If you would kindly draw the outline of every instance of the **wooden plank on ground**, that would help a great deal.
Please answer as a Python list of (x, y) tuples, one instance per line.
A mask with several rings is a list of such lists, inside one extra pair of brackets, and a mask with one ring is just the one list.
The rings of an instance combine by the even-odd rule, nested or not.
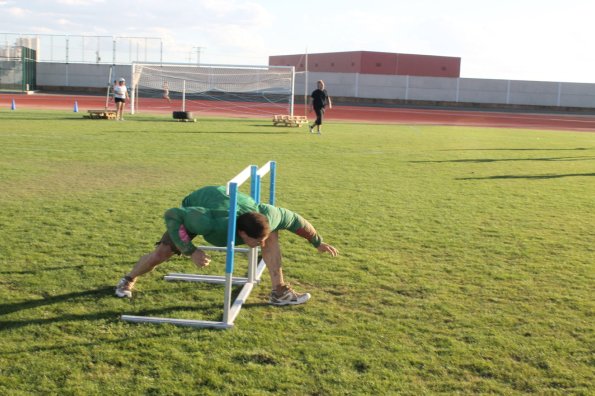
[(307, 117), (303, 116), (278, 115), (273, 115), (272, 123), (276, 126), (296, 127), (300, 127), (304, 124), (308, 123)]

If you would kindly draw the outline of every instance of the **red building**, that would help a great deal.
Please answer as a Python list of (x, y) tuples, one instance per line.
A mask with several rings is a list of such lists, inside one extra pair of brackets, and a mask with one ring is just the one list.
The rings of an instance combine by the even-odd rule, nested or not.
[[(353, 73), (370, 74), (400, 75), (446, 77), (460, 77), (460, 70), (461, 58), (455, 57), (377, 52), (363, 51), (308, 54), (308, 71), (313, 72)], [(295, 66), (295, 71), (305, 71), (306, 54), (296, 54), (294, 55), (279, 55), (269, 56), (269, 66)]]

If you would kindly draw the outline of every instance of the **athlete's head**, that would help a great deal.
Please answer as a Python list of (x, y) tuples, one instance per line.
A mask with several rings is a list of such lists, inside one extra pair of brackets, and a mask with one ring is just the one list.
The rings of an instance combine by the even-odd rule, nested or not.
[(252, 247), (263, 246), (264, 241), (267, 239), (270, 233), (270, 227), (267, 218), (263, 215), (257, 212), (248, 212), (237, 217), (237, 229), (240, 236), (248, 246)]
[(324, 89), (325, 85), (324, 81), (322, 80), (318, 80), (317, 83), (319, 89)]

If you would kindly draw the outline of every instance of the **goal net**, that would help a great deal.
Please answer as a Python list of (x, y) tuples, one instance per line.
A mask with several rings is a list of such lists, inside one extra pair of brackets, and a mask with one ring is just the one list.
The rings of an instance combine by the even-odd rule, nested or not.
[(158, 110), (177, 110), (204, 113), (246, 116), (269, 116), (273, 114), (286, 114), (293, 115), (295, 75), (294, 68), (285, 66), (255, 66), (170, 64), (158, 63), (132, 63), (131, 112)]

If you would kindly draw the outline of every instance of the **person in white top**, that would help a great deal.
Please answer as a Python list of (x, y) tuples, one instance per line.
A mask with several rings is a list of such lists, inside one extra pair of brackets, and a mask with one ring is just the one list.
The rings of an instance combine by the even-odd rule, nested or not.
[(116, 106), (116, 120), (123, 120), (123, 108), (126, 102), (129, 97), (127, 88), (125, 82), (125, 78), (120, 78), (117, 85), (113, 88), (114, 94), (114, 99)]
[(164, 81), (163, 84), (163, 95), (162, 95), (164, 99), (166, 99), (170, 104), (171, 102), (171, 101), (169, 93), (169, 86), (167, 81)]

